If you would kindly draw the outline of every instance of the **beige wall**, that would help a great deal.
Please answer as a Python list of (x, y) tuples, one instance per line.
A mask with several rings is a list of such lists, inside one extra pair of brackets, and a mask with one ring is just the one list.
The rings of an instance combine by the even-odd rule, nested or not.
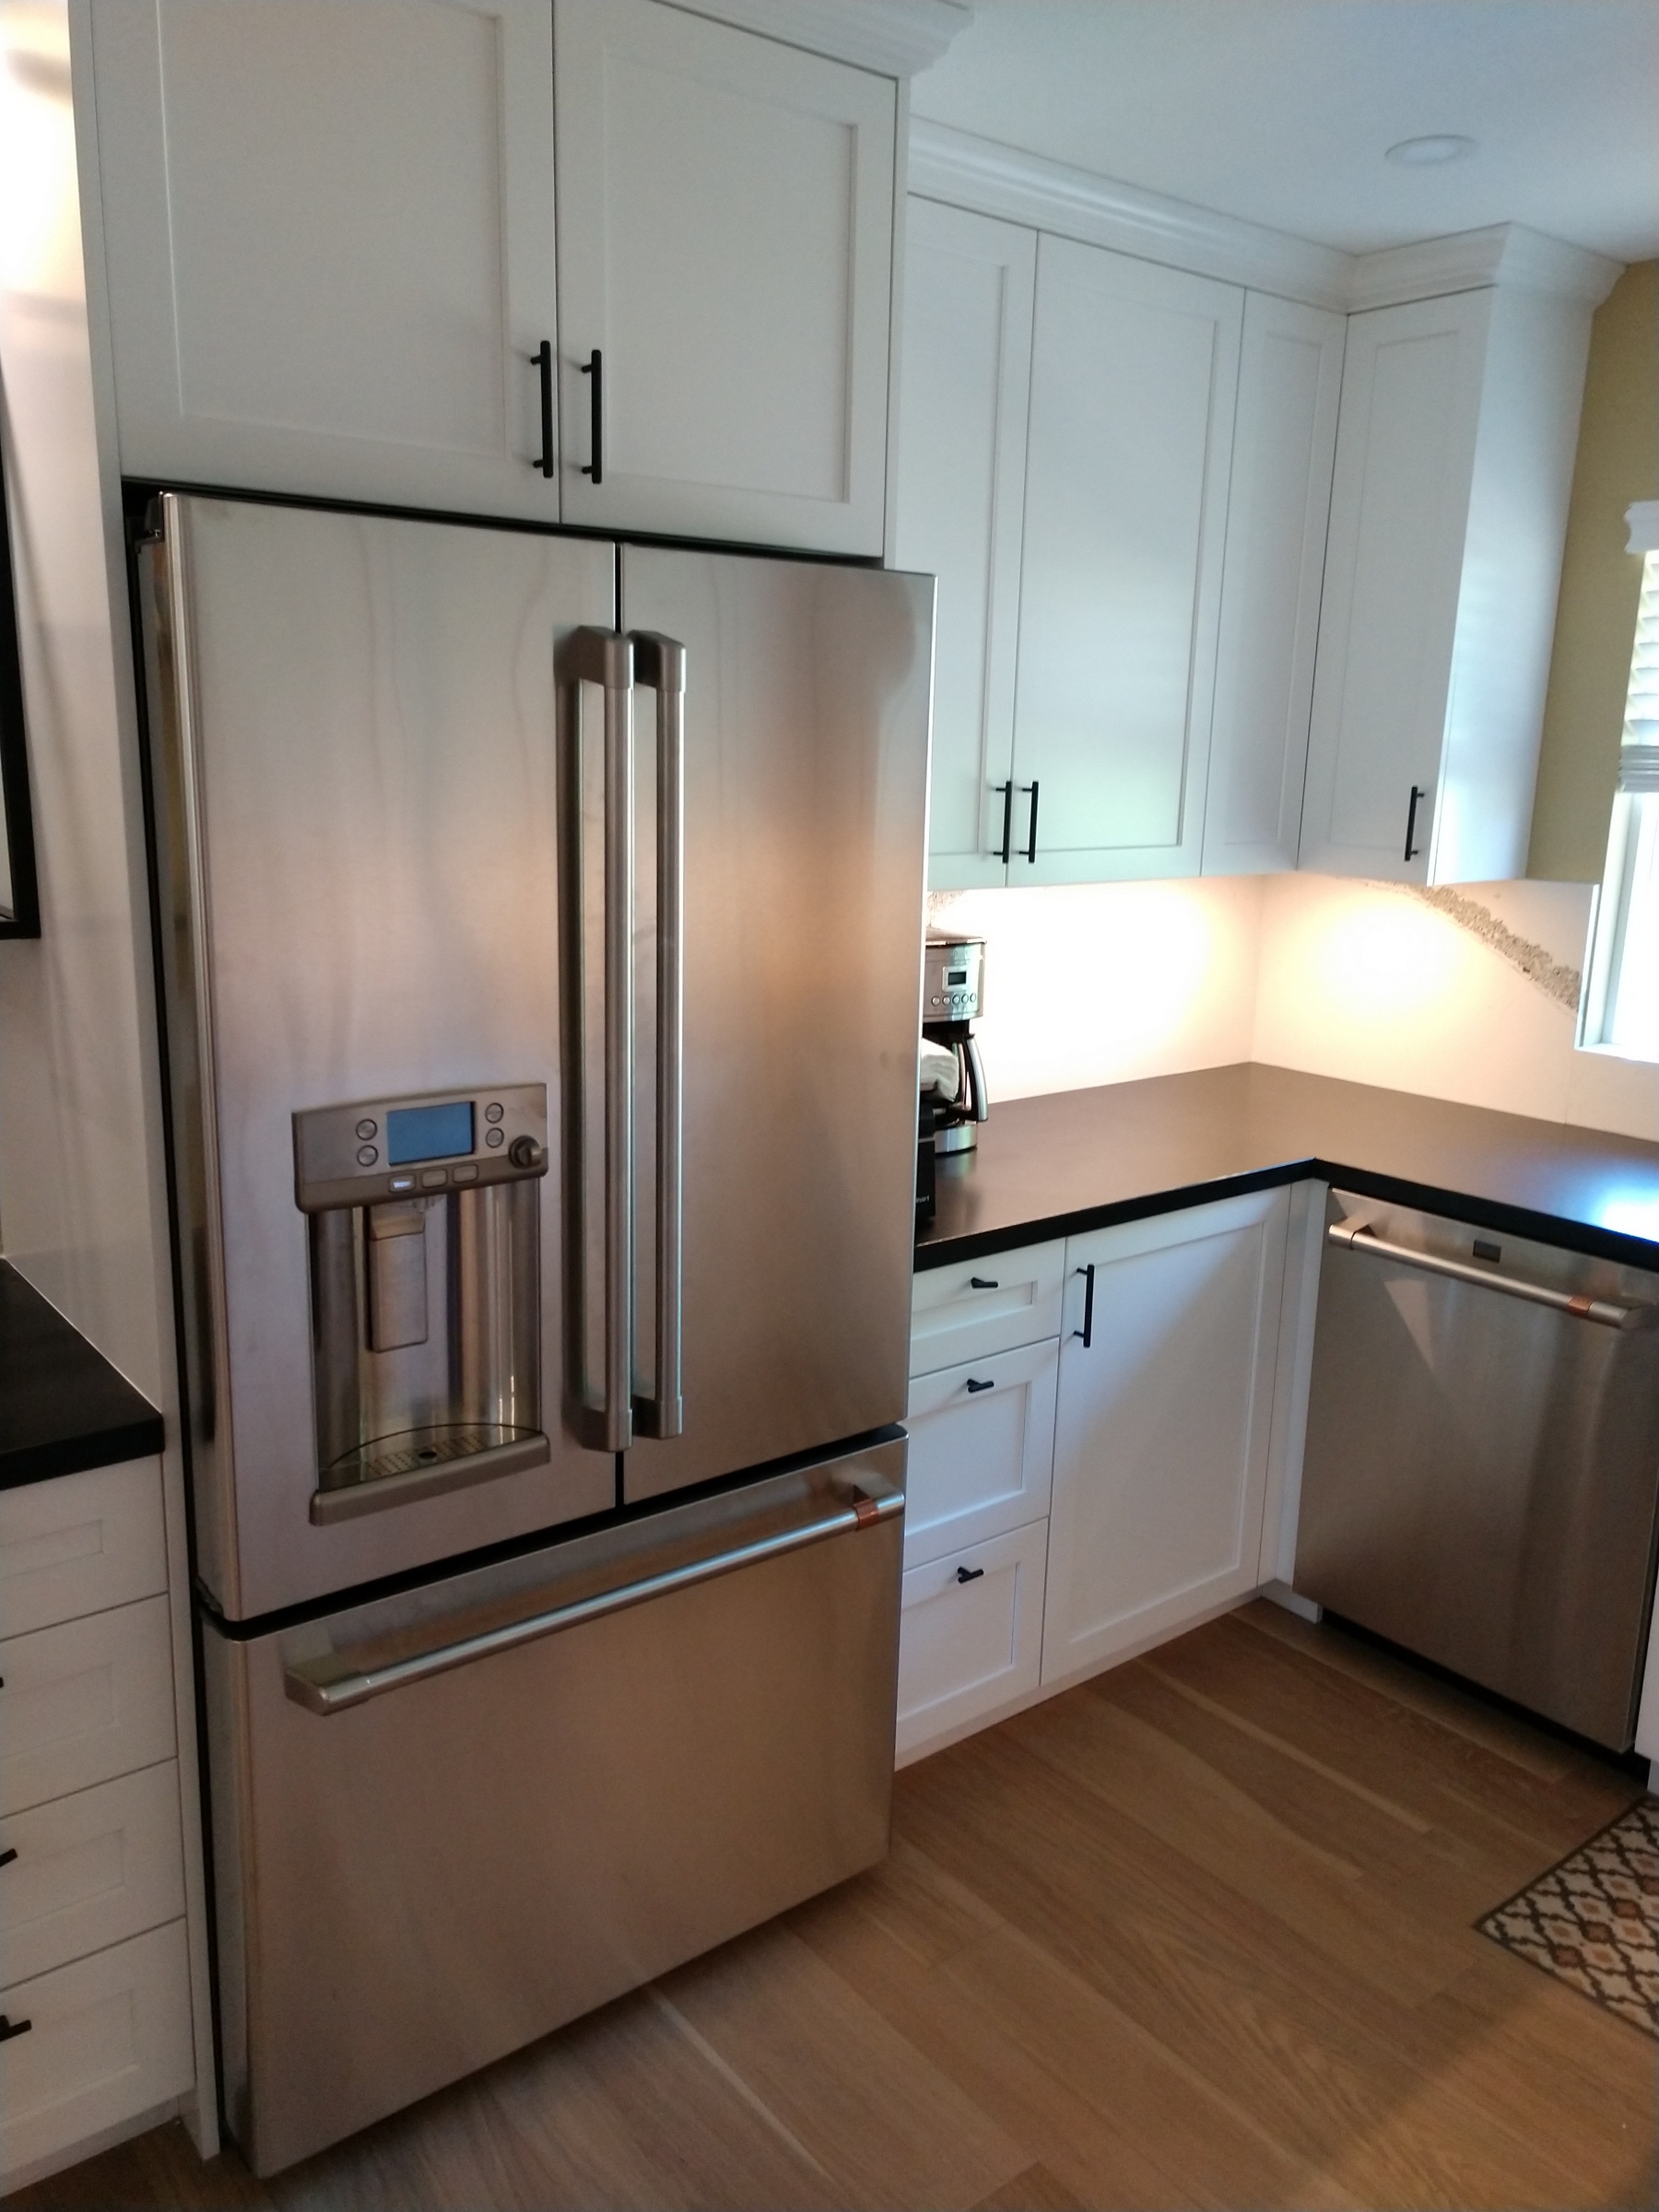
[(1625, 553), (1624, 511), (1633, 500), (1659, 499), (1659, 264), (1649, 262), (1630, 267), (1594, 316), (1560, 588), (1529, 856), (1530, 876), (1565, 881), (1597, 881), (1603, 871), (1641, 568), (1640, 557)]

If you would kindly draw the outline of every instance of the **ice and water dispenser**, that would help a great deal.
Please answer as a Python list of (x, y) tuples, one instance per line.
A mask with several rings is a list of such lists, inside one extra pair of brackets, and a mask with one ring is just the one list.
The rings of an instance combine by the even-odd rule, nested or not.
[(540, 1181), (548, 1169), (546, 1086), (516, 1083), (476, 1091), (371, 1100), (295, 1114), (296, 1199), (309, 1222), (318, 1485), (311, 1519), (326, 1524), (538, 1464), (550, 1457), (540, 1410)]

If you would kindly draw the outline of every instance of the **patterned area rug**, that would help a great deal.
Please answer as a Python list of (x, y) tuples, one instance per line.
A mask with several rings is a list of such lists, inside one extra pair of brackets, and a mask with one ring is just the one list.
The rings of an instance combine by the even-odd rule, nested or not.
[(1569, 1983), (1636, 2027), (1659, 2039), (1659, 1801), (1645, 1798), (1542, 1877), (1476, 1924), (1477, 1930), (1514, 1954)]

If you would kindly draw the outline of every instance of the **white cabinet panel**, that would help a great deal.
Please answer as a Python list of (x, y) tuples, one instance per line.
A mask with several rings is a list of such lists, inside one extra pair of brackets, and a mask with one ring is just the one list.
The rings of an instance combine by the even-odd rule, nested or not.
[(1045, 235), (1039, 245), (1016, 710), (1015, 781), (1025, 789), (1014, 818), (1017, 854), (1030, 849), (1031, 805), (1040, 803), (1035, 862), (1016, 860), (1014, 884), (1182, 876), (1198, 871), (1209, 747), (1228, 485), (1244, 294), (1237, 288)]
[(159, 1461), (146, 1460), (78, 1473), (0, 1492), (0, 1637), (10, 1637), (160, 1592), (168, 1583)]
[(1057, 1339), (1050, 1340), (919, 1377), (912, 1382), (906, 1417), (910, 1440), (906, 1477), (905, 1559), (912, 1565), (1026, 1524), (1047, 1512), (1054, 1433), (1054, 1400), (1059, 1352)]
[(161, 1595), (0, 1641), (0, 1815), (6, 1815), (172, 1756), (175, 1748), (173, 1681), (167, 1598)]
[[(650, 0), (555, 0), (564, 518), (569, 522), (877, 556), (883, 549), (897, 83)], [(597, 482), (594, 475), (594, 378), (583, 366), (600, 353), (604, 413)]]
[(79, 1790), (0, 1821), (0, 1853), (8, 1854), (0, 1868), (0, 1985), (24, 1980), (182, 1914), (184, 1907), (177, 1764), (170, 1760), (88, 1789)]
[(176, 1921), (38, 1978), (0, 1990), (0, 2006), (15, 2031), (0, 2047), (0, 2179), (181, 2095), (194, 2080), (184, 1922)]
[(929, 1743), (1038, 1688), (1041, 1650), (1047, 1524), (1041, 1521), (905, 1572), (902, 1582), (897, 1738), (899, 1757), (912, 1756)]
[(1000, 849), (1011, 762), (1030, 372), (1038, 234), (1024, 228), (912, 196), (908, 209), (900, 405), (895, 554), (896, 565), (937, 576), (928, 878), (933, 888), (1003, 884), (1008, 873)]
[(1089, 1339), (1063, 1334), (1051, 1521), (1052, 1541), (1042, 1672), (1045, 1684), (1102, 1665), (1118, 1652), (1152, 1640), (1256, 1587), (1286, 1239), (1288, 1196), (1283, 1191), (1253, 1194), (1087, 1234), (1068, 1241), (1068, 1322), (1082, 1325), (1086, 1288), (1077, 1271), (1094, 1268)]
[(551, 24), (543, 0), (96, 0), (94, 60), (121, 459), (127, 475), (558, 519), (558, 483), (532, 466), (541, 448), (535, 348), (555, 339)]
[(1207, 875), (1287, 870), (1297, 862), (1346, 327), (1342, 315), (1252, 292), (1246, 299), (1228, 512), (1214, 719), (1203, 845), (1203, 872)]
[(1065, 1246), (1057, 1241), (919, 1272), (913, 1279), (911, 1359), (912, 1376), (1053, 1336), (1059, 1328)]

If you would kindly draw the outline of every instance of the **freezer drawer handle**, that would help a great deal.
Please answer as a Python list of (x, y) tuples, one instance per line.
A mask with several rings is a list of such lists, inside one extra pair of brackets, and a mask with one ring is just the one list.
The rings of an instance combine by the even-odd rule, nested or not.
[(631, 632), (635, 680), (656, 693), (656, 878), (655, 1373), (653, 1394), (634, 1399), (634, 1419), (639, 1434), (671, 1440), (683, 1433), (682, 1373), (682, 1312), (683, 1008), (684, 988), (683, 907), (685, 706), (687, 654), (683, 642), (653, 632)]
[(1329, 1243), (1496, 1291), (1618, 1330), (1642, 1326), (1659, 1309), (1644, 1306), (1629, 1307), (1611, 1301), (1565, 1292), (1519, 1277), (1498, 1275), (1489, 1269), (1423, 1253), (1379, 1239), (1364, 1222), (1346, 1220), (1330, 1225), (1326, 1232)]
[(312, 1712), (324, 1716), (347, 1710), (386, 1692), (751, 1565), (902, 1514), (904, 1495), (895, 1489), (876, 1498), (861, 1493), (829, 1513), (616, 1588), (535, 1613), (516, 1621), (398, 1659), (384, 1665), (321, 1677), (324, 1669), (338, 1663), (338, 1655), (296, 1664), (284, 1670), (287, 1697)]

